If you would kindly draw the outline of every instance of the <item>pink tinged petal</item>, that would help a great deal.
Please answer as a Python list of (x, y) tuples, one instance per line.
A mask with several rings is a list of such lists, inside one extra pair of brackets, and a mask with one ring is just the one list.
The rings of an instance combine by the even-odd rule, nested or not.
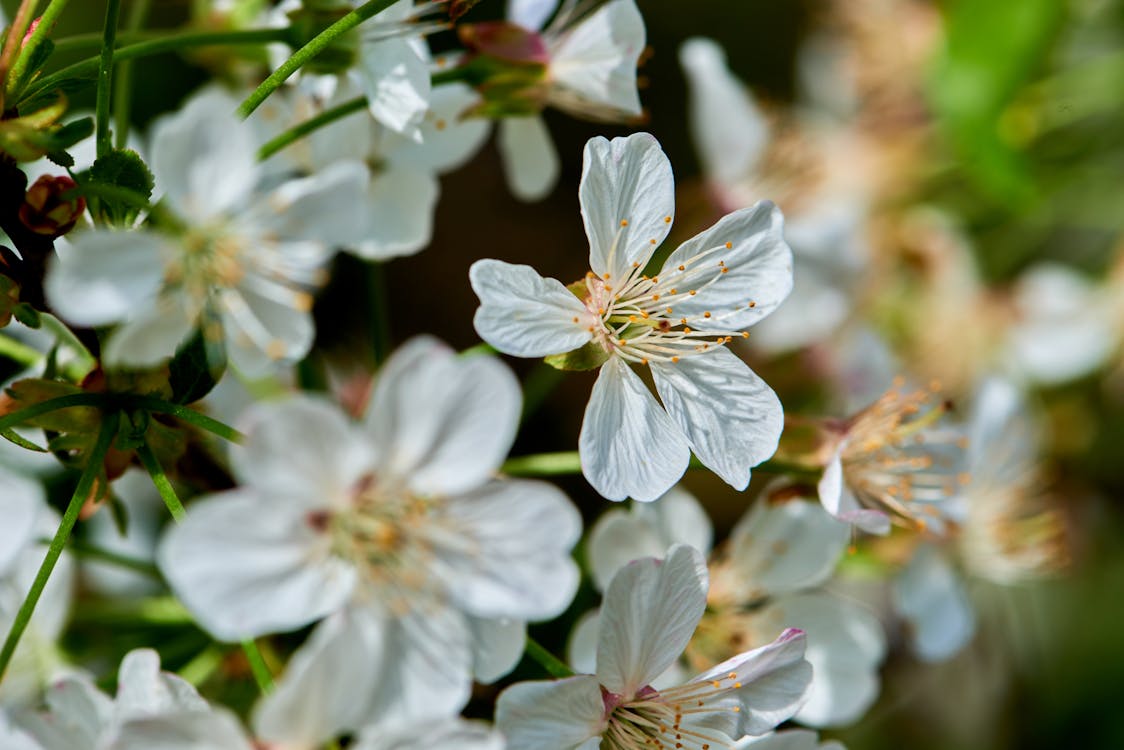
[(457, 169), (469, 161), (483, 146), (491, 130), (490, 120), (483, 118), (463, 115), (481, 100), (474, 90), (462, 83), (452, 83), (439, 86), (432, 91), (430, 106), (421, 125), (422, 142), (418, 143), (390, 132), (384, 133), (379, 149), (390, 164), (441, 174)]
[(197, 322), (197, 312), (186, 307), (187, 300), (169, 293), (150, 301), (142, 301), (126, 320), (112, 333), (103, 348), (103, 361), (110, 366), (129, 366), (135, 368), (152, 367), (170, 358), (192, 332)]
[(763, 734), (792, 717), (804, 703), (812, 680), (812, 667), (804, 658), (806, 638), (802, 631), (791, 629), (785, 631), (771, 644), (736, 656), (695, 678), (692, 682), (703, 682), (717, 680), (729, 682), (728, 675), (733, 674), (742, 687), (727, 693), (720, 700), (709, 702), (713, 706), (740, 707), (738, 712), (731, 710), (708, 715), (707, 725), (720, 730), (733, 737)]
[(841, 456), (841, 445), (825, 468), (817, 489), (821, 504), (828, 513), (843, 522), (854, 525), (866, 532), (879, 535), (885, 535), (889, 533), (892, 524), (888, 515), (880, 511), (862, 508), (853, 494), (844, 481), (844, 472)]
[(19, 558), (34, 540), (36, 526), (40, 516), (46, 508), (46, 497), (42, 486), (37, 482), (0, 468), (0, 518), (4, 519), (0, 526), (0, 576), (6, 576)]
[(560, 173), (559, 157), (545, 123), (540, 116), (505, 117), (499, 124), (497, 143), (507, 183), (515, 196), (524, 201), (536, 201), (546, 197), (556, 184)]
[(600, 637), (597, 653), (597, 678), (609, 692), (629, 698), (648, 685), (678, 659), (687, 645), (705, 609), (709, 580), (705, 561), (699, 551), (685, 545), (677, 545), (670, 550), (665, 561), (648, 558), (633, 562), (618, 572), (608, 587), (601, 612)]
[(467, 750), (505, 750), (505, 741), (501, 734), (482, 722), (466, 721), (459, 717), (443, 718), (418, 722), (400, 722), (389, 726), (378, 724), (368, 727), (350, 747), (354, 750), (431, 750), (435, 748), (453, 748)]
[(911, 636), (913, 648), (918, 657), (929, 662), (943, 661), (953, 656), (970, 641), (975, 632), (976, 620), (974, 609), (957, 575), (937, 548), (926, 545), (917, 549), (912, 559), (894, 581), (891, 591), (892, 601), (896, 610), (904, 619)]
[(570, 604), (579, 582), (579, 572), (569, 553), (582, 534), (581, 517), (567, 497), (550, 483), (521, 480), (494, 481), (471, 492), (450, 498), (442, 511), (438, 526), (451, 532), (438, 536), (436, 530), (430, 536), (434, 570), (445, 584), (448, 597), (460, 609), (478, 617), (505, 617), (539, 621), (557, 616)]
[(415, 254), (429, 244), (433, 229), (433, 214), (439, 194), (439, 183), (434, 176), (417, 168), (391, 165), (375, 174), (366, 190), (364, 216), (365, 233), (363, 238), (348, 249), (357, 256), (369, 260), (381, 260)]
[(246, 411), (239, 425), (247, 436), (245, 441), (231, 449), (231, 462), (235, 475), (262, 497), (291, 499), (301, 509), (312, 511), (347, 507), (355, 487), (376, 463), (374, 449), (355, 425), (334, 405), (308, 397), (297, 397), (289, 400), (257, 403)]
[(555, 90), (551, 90), (551, 102), (562, 109), (572, 110), (576, 114), (587, 114), (589, 105), (608, 110), (615, 117), (639, 116), (642, 112), (637, 87), (637, 64), (645, 45), (645, 30), (642, 16), (633, 0), (612, 0), (562, 33), (557, 41), (551, 41), (552, 57), (548, 70)]
[(127, 318), (144, 301), (154, 298), (161, 286), (167, 260), (172, 251), (157, 234), (139, 230), (129, 232), (93, 231), (77, 233), (69, 238), (72, 247), (51, 264), (45, 282), (45, 292), (52, 309), (65, 320), (84, 326), (99, 326), (117, 322)]
[(472, 264), (469, 275), (472, 287), (482, 302), (474, 317), (474, 328), (482, 338), (501, 352), (515, 356), (540, 357), (568, 352), (579, 348), (592, 339), (590, 327), (601, 324), (567, 288), (555, 279), (542, 278), (531, 266), (510, 264), (485, 258)]
[(415, 139), (420, 139), (419, 126), (427, 110), (431, 84), (428, 64), (418, 46), (410, 40), (397, 38), (375, 41), (365, 40), (361, 46), (358, 72), (368, 103), (368, 108), (375, 120), (394, 131)]
[(559, 5), (559, 0), (507, 0), (506, 18), (511, 22), (529, 30), (536, 31), (541, 29)]
[(208, 707), (204, 710), (170, 712), (146, 718), (133, 719), (127, 722), (118, 730), (117, 735), (103, 750), (254, 750), (236, 716), (225, 709)]
[(190, 684), (173, 674), (160, 672), (160, 656), (152, 649), (135, 649), (127, 654), (122, 661), (118, 674), (118, 687), (115, 702), (115, 717), (119, 720), (151, 716), (183, 710), (206, 710), (207, 704)]
[(654, 363), (651, 367), (657, 390), (669, 413), (683, 431), (700, 461), (736, 489), (743, 490), (748, 485), (751, 468), (774, 454), (783, 428), (783, 409), (774, 391), (740, 359), (725, 347), (696, 357), (687, 357), (676, 363)]
[(469, 617), (468, 621), (471, 633), (471, 642), (473, 653), (473, 679), (482, 684), (490, 684), (507, 675), (517, 666), (523, 654), (526, 640), (526, 623), (520, 620), (508, 619), (485, 619)]
[(633, 270), (633, 265), (645, 266), (656, 248), (669, 233), (674, 212), (674, 182), (670, 163), (656, 139), (648, 133), (636, 133), (626, 138), (615, 138), (611, 141), (598, 137), (590, 139), (585, 146), (579, 197), (585, 230), (590, 244), (590, 267), (598, 276), (622, 280)]
[[(760, 201), (752, 207), (738, 210), (725, 216), (710, 228), (684, 243), (667, 259), (660, 275), (661, 281), (698, 290), (697, 294), (673, 304), (676, 317), (702, 318), (706, 312), (711, 312), (713, 322), (724, 330), (743, 330), (774, 311), (789, 294), (793, 286), (792, 254), (783, 237), (783, 215), (770, 201)], [(703, 320), (692, 323), (693, 328), (706, 329)], [(686, 272), (677, 270), (680, 265), (687, 266)], [(679, 275), (685, 276), (681, 282), (676, 282)]]
[(825, 593), (816, 592), (778, 598), (761, 614), (764, 618), (799, 628), (808, 634), (806, 657), (813, 669), (813, 679), (807, 702), (796, 715), (797, 720), (807, 725), (819, 727), (847, 725), (862, 717), (878, 696), (880, 686), (879, 667), (886, 653), (886, 638), (880, 620), (862, 606)]
[(220, 640), (232, 642), (269, 633), (292, 631), (341, 608), (355, 586), (356, 572), (352, 566), (330, 554), (329, 541), (299, 506), (292, 507), (248, 490), (234, 490), (194, 503), (184, 522), (168, 530), (158, 549), (157, 561), (172, 588), (204, 629)]
[(800, 590), (821, 584), (830, 577), (850, 538), (850, 527), (829, 514), (817, 503), (796, 499), (776, 504), (766, 501), (757, 503), (732, 531), (730, 557), (739, 578), (755, 587), (751, 595), (776, 594)]
[(156, 189), (163, 192), (177, 214), (190, 221), (202, 222), (241, 209), (260, 177), (255, 153), (258, 145), (251, 125), (240, 120), (234, 113), (239, 102), (217, 89), (208, 89), (203, 94), (193, 97), (178, 113), (157, 122), (153, 129), (151, 166), (156, 180)]
[(605, 728), (604, 707), (600, 686), (596, 678), (588, 675), (581, 675), (555, 681), (523, 682), (513, 685), (502, 692), (497, 700), (495, 718), (497, 728), (503, 733), (511, 750), (574, 750), (597, 746), (584, 744), (598, 737)]
[(695, 37), (684, 42), (680, 48), (679, 59), (688, 83), (690, 131), (706, 175), (724, 187), (748, 177), (760, 158), (769, 138), (767, 122), (743, 83), (732, 75), (728, 67), (724, 50), (713, 40)]
[(498, 469), (513, 441), (521, 408), (521, 392), (513, 373), (496, 358), (483, 355), (463, 358), (434, 337), (422, 336), (412, 339), (398, 349), (380, 372), (366, 412), (366, 429), (380, 450), (379, 470), (408, 484), (411, 490), (420, 494), (453, 495), (479, 487)]

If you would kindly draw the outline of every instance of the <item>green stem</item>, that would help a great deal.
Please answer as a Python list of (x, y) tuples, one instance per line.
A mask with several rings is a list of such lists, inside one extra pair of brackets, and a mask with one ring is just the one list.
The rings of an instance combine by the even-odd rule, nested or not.
[[(114, 112), (115, 148), (122, 149), (127, 148), (132, 90), (132, 77), (133, 67), (131, 62), (126, 61), (116, 65), (116, 81), (114, 87), (114, 97), (113, 108)], [(130, 10), (129, 16), (126, 22), (126, 29), (128, 33), (134, 33), (138, 31), (143, 23), (149, 8), (149, 0), (135, 0)], [(56, 52), (59, 47), (56, 42)]]
[(185, 516), (185, 510), (176, 493), (149, 444), (145, 440), (136, 449), (136, 453), (150, 476), (154, 485), (161, 496), (174, 521), (181, 522)]
[(62, 520), (30, 589), (16, 616), (12, 627), (0, 651), (0, 679), (1, 681), (19, 641), (26, 629), (48, 580), (69, 538), (80, 511), (88, 498), (95, 482), (104, 469), (103, 462), (117, 431), (119, 416), (118, 412), (108, 412), (104, 416), (100, 432), (93, 448), (87, 456), (87, 465), (81, 476), (63, 516)]
[(117, 30), (120, 7), (120, 0), (107, 0), (106, 14), (103, 29), (103, 39), (99, 63), (95, 108), (96, 153), (99, 158), (113, 149), (109, 125), (110, 117), (115, 39)]
[(72, 617), (75, 621), (112, 625), (132, 626), (143, 625), (150, 626), (177, 627), (196, 624), (192, 614), (173, 596), (159, 596), (125, 601), (85, 601), (81, 607), (75, 608)]
[(259, 160), (264, 160), (312, 132), (333, 122), (365, 108), (367, 102), (365, 97), (361, 96), (333, 107), (310, 119), (297, 125), (275, 137), (259, 148), (258, 156)]
[(545, 669), (548, 674), (558, 679), (574, 676), (575, 672), (559, 659), (528, 635), (526, 638), (525, 653)]
[(0, 106), (0, 110), (3, 110), (4, 94), (8, 80), (7, 75), (33, 17), (38, 0), (22, 0), (20, 5), (7, 32), (7, 36), (0, 54)]
[[(577, 474), (581, 472), (580, 454), (576, 451), (533, 454), (510, 458), (501, 466), (501, 471), (510, 476), (527, 476), (538, 477)], [(792, 475), (803, 479), (818, 480), (822, 473), (822, 467), (779, 461), (768, 460), (757, 465), (753, 470), (762, 473)], [(689, 468), (698, 469), (706, 467), (692, 455)]]
[(122, 568), (134, 571), (156, 579), (161, 579), (161, 574), (158, 569), (153, 563), (124, 555), (98, 547), (77, 539), (71, 539), (67, 547), (68, 551), (75, 556), (106, 563)]
[(252, 672), (259, 689), (263, 695), (270, 693), (273, 689), (273, 676), (255, 641), (251, 639), (241, 641), (241, 646), (248, 660)]
[(197, 688), (219, 669), (223, 662), (224, 658), (223, 650), (212, 644), (189, 661), (178, 673), (181, 678)]
[[(288, 41), (289, 29), (266, 28), (232, 31), (180, 33), (156, 37), (117, 48), (113, 57), (118, 63), (162, 53), (203, 46), (234, 46), (248, 44), (262, 44)], [(62, 82), (72, 79), (89, 77), (96, 74), (101, 57), (91, 57), (63, 68), (39, 80), (24, 93), (20, 100), (26, 100), (59, 86)]]
[(57, 397), (40, 402), (0, 417), (0, 430), (4, 430), (21, 424), (40, 415), (67, 408), (76, 407), (104, 407), (109, 403), (105, 394), (83, 392)]
[(367, 2), (341, 18), (316, 36), (299, 49), (264, 81), (239, 105), (238, 114), (243, 118), (247, 117), (290, 77), (301, 67), (329, 46), (334, 39), (356, 27), (364, 21), (391, 6), (396, 0), (369, 0)]
[(45, 355), (37, 350), (17, 340), (4, 335), (0, 335), (0, 356), (4, 357), (26, 367), (34, 366), (43, 361)]
[(378, 261), (372, 261), (368, 264), (368, 279), (367, 292), (369, 299), (369, 322), (373, 356), (377, 367), (381, 365), (389, 355), (390, 350), (389, 307), (387, 296), (387, 285), (385, 275), (385, 269), (382, 263)]
[(21, 90), (27, 77), (30, 73), (28, 67), (36, 55), (37, 48), (42, 44), (52, 30), (57, 19), (67, 5), (68, 0), (52, 0), (39, 18), (38, 24), (26, 42), (21, 47), (5, 83), (5, 94), (10, 95)]
[(237, 430), (199, 412), (181, 405), (146, 396), (127, 396), (125, 402), (133, 408), (138, 408), (157, 413), (167, 414), (214, 434), (230, 442), (241, 442), (245, 436)]
[(560, 370), (544, 363), (539, 363), (526, 379), (522, 386), (524, 402), (521, 419), (525, 420), (537, 411), (547, 397), (562, 381), (566, 375), (565, 371)]

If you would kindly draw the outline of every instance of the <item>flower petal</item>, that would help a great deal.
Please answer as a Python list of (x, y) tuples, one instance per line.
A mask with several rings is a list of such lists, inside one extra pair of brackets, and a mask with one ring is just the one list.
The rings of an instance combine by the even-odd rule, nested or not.
[[(251, 236), (278, 238), (281, 242), (302, 240), (326, 246), (341, 246), (360, 241), (367, 235), (366, 213), (368, 206), (364, 199), (370, 174), (365, 164), (357, 160), (348, 160), (320, 166), (317, 173), (309, 177), (288, 180), (255, 202), (243, 220)], [(323, 263), (329, 259), (330, 253), (324, 251)]]
[(750, 468), (772, 456), (778, 444), (784, 420), (781, 404), (774, 391), (738, 357), (724, 347), (695, 357), (685, 357), (677, 363), (653, 363), (651, 367), (657, 390), (669, 413), (683, 431), (701, 462), (738, 490), (745, 489), (749, 482)]
[(126, 320), (110, 336), (103, 349), (103, 362), (111, 366), (123, 365), (138, 368), (152, 367), (172, 357), (181, 344), (187, 339), (197, 323), (197, 315), (185, 306), (186, 300), (179, 296), (170, 293), (162, 294), (158, 299), (141, 301)]
[(380, 144), (380, 151), (391, 164), (442, 174), (456, 169), (466, 163), (481, 149), (491, 130), (490, 120), (482, 117), (463, 115), (481, 100), (476, 91), (461, 83), (449, 83), (434, 88), (431, 95), (430, 106), (420, 127), (422, 138), (421, 144), (391, 132), (385, 132)]
[(817, 488), (821, 504), (828, 513), (841, 521), (854, 525), (866, 532), (879, 535), (886, 535), (890, 532), (891, 524), (889, 516), (881, 511), (862, 508), (853, 494), (844, 481), (844, 472), (841, 456), (842, 444), (826, 466)]
[(499, 124), (497, 143), (507, 183), (515, 196), (523, 201), (536, 201), (546, 197), (557, 183), (560, 171), (559, 158), (544, 120), (539, 116), (505, 117)]
[(521, 682), (509, 687), (499, 695), (496, 705), (496, 725), (506, 738), (509, 747), (520, 750), (576, 750), (589, 740), (599, 736), (604, 728), (604, 706), (599, 685), (596, 678), (587, 674), (554, 681)]
[(227, 290), (219, 296), (223, 325), (230, 361), (238, 371), (247, 376), (263, 376), (283, 362), (295, 362), (303, 358), (310, 350), (315, 337), (314, 325), (311, 313), (293, 298), (281, 301), (250, 290), (247, 283), (237, 290)]
[(507, 0), (506, 17), (509, 21), (526, 29), (534, 31), (541, 30), (547, 20), (552, 15), (559, 4), (559, 0)]
[(354, 743), (349, 746), (353, 750), (430, 750), (434, 748), (454, 748), (468, 750), (504, 750), (505, 744), (502, 734), (481, 722), (466, 721), (458, 717), (440, 717), (435, 719), (415, 722), (392, 722), (390, 726), (383, 724), (372, 726), (363, 731)]
[(124, 720), (182, 710), (196, 710), (205, 709), (207, 705), (192, 685), (173, 674), (160, 671), (160, 655), (152, 649), (139, 648), (129, 652), (122, 660), (118, 673), (118, 686), (114, 705), (116, 718)]
[(623, 280), (633, 269), (633, 264), (646, 265), (656, 248), (669, 233), (674, 209), (674, 182), (670, 163), (656, 139), (648, 133), (635, 133), (625, 138), (615, 138), (611, 141), (598, 137), (590, 139), (585, 146), (579, 196), (584, 225), (590, 245), (590, 267), (598, 276)]
[(394, 131), (415, 139), (420, 139), (420, 125), (428, 108), (431, 84), (426, 56), (414, 40), (391, 38), (376, 40), (364, 40), (361, 46), (358, 72), (368, 101), (368, 108), (375, 120)]
[(971, 639), (975, 631), (975, 611), (958, 577), (938, 549), (929, 544), (916, 549), (913, 557), (893, 582), (891, 596), (896, 610), (905, 620), (909, 629), (914, 652), (923, 660), (933, 662), (951, 658)]
[(474, 326), (480, 337), (500, 351), (514, 356), (539, 357), (568, 352), (579, 348), (591, 340), (590, 326), (599, 325), (600, 321), (591, 314), (579, 300), (558, 281), (541, 277), (531, 266), (510, 264), (497, 260), (485, 259), (474, 262), (469, 273), (472, 287), (482, 302), (474, 317)]
[(113, 704), (87, 677), (69, 676), (52, 685), (44, 697), (50, 712), (46, 714), (31, 713), (25, 717), (26, 729), (48, 750), (68, 750), (72, 748), (93, 748), (98, 746), (104, 729), (112, 722)]
[[(701, 291), (674, 304), (675, 315), (695, 320), (691, 326), (703, 329), (712, 324), (723, 330), (743, 330), (775, 310), (789, 294), (793, 286), (792, 254), (783, 237), (783, 215), (770, 201), (761, 201), (753, 206), (728, 214), (711, 227), (681, 245), (666, 261), (659, 276), (670, 283), (683, 276), (677, 286)], [(713, 312), (713, 317), (705, 325), (705, 312)]]
[(495, 357), (483, 355), (462, 358), (436, 338), (421, 336), (406, 342), (386, 363), (376, 382), (366, 413), (367, 428), (380, 451), (380, 470), (406, 481), (412, 491), (421, 494), (453, 495), (479, 487), (498, 469), (513, 442), (521, 409), (521, 392), (513, 373)]
[(601, 610), (599, 643), (597, 653), (597, 677), (605, 689), (629, 699), (641, 688), (648, 685), (680, 657), (691, 638), (706, 607), (708, 576), (706, 564), (700, 552), (686, 545), (676, 545), (668, 553), (664, 561), (648, 558), (635, 561), (619, 571), (608, 587)]
[(0, 468), (0, 518), (4, 519), (0, 527), (0, 576), (7, 576), (16, 563), (17, 559), (34, 540), (36, 527), (39, 517), (46, 508), (46, 496), (43, 487), (37, 482)]
[(373, 177), (365, 195), (365, 237), (350, 248), (355, 255), (368, 260), (382, 260), (414, 254), (430, 244), (433, 228), (433, 214), (440, 190), (438, 180), (428, 172), (413, 167), (389, 165)]
[(589, 115), (590, 104), (594, 110), (609, 110), (614, 118), (641, 115), (642, 111), (637, 88), (637, 67), (639, 58), (645, 46), (645, 29), (642, 16), (633, 0), (611, 0), (563, 32), (558, 41), (551, 40), (551, 59), (548, 68), (552, 83), (550, 100), (555, 106), (579, 115)]
[(475, 681), (484, 684), (490, 684), (509, 674), (518, 664), (523, 654), (526, 641), (526, 623), (520, 620), (508, 619), (487, 619), (468, 617), (473, 655), (473, 677)]
[(154, 716), (129, 720), (119, 728), (114, 739), (107, 745), (98, 746), (106, 750), (254, 750), (236, 716), (225, 708), (208, 708), (204, 710), (169, 712)]
[(579, 440), (579, 448), (583, 473), (591, 485), (604, 497), (611, 500), (622, 500), (630, 496), (639, 501), (651, 501), (665, 493), (686, 471), (690, 454), (687, 440), (673, 420), (654, 398), (637, 375), (617, 357), (610, 357), (601, 370), (586, 408)]

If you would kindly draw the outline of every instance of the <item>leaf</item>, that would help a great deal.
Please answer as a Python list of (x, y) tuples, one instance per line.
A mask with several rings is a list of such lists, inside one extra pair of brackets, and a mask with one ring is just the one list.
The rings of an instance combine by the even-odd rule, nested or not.
[[(57, 432), (80, 435), (96, 435), (101, 426), (101, 413), (98, 408), (87, 406), (74, 406), (49, 412), (27, 420), (24, 424)], [(5, 390), (12, 401), (5, 404), (1, 411), (6, 414), (58, 397), (86, 392), (82, 388), (68, 383), (39, 379), (23, 379), (12, 384)]]
[(153, 175), (137, 152), (127, 149), (116, 149), (98, 158), (87, 173), (81, 187), (86, 194), (97, 197), (95, 201), (91, 201), (91, 207), (96, 202), (98, 211), (111, 223), (118, 226), (130, 226), (153, 193), (154, 185)]
[(46, 453), (47, 449), (40, 446), (20, 435), (12, 429), (0, 430), (0, 436), (1, 436), (19, 447), (36, 452)]
[(200, 326), (194, 333), (176, 352), (169, 365), (169, 380), (172, 390), (172, 402), (182, 404), (190, 404), (206, 396), (215, 386), (221, 378), (226, 369), (226, 354), (223, 342), (210, 340), (203, 333), (205, 326)]
[(589, 342), (580, 348), (567, 353), (552, 355), (544, 358), (544, 362), (550, 366), (560, 370), (569, 371), (584, 371), (596, 369), (608, 361), (609, 355), (602, 346), (594, 342)]

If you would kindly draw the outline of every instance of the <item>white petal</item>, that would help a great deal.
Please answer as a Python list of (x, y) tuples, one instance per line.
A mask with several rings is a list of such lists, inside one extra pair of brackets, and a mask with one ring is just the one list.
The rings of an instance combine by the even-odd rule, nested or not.
[(118, 686), (115, 702), (115, 717), (124, 720), (183, 710), (204, 710), (207, 704), (190, 684), (175, 675), (160, 671), (160, 657), (154, 650), (141, 648), (129, 652), (122, 660), (118, 674)]
[(439, 182), (429, 173), (418, 168), (389, 165), (374, 176), (366, 192), (365, 224), (366, 230), (364, 237), (350, 248), (355, 255), (368, 260), (381, 260), (414, 254), (428, 245), (432, 237), (434, 212), (439, 194)]
[(169, 712), (155, 716), (130, 720), (120, 728), (112, 742), (99, 748), (106, 750), (254, 750), (236, 716), (224, 708), (208, 708), (204, 710)]
[[(589, 104), (626, 115), (639, 116), (642, 111), (637, 89), (636, 72), (639, 57), (645, 46), (645, 30), (642, 16), (633, 0), (611, 0), (562, 34), (559, 41), (550, 40), (551, 54), (549, 74), (556, 91), (551, 91), (551, 102), (560, 108), (573, 110), (575, 114), (582, 115)], [(579, 100), (576, 107), (566, 106), (574, 99)]]
[(559, 0), (507, 0), (506, 17), (510, 22), (529, 30), (536, 31), (542, 29), (545, 23), (559, 5)]
[(437, 339), (425, 336), (409, 340), (387, 361), (378, 378), (366, 412), (367, 428), (380, 451), (380, 470), (406, 481), (414, 493), (452, 495), (479, 487), (498, 469), (513, 442), (521, 408), (521, 392), (512, 372), (496, 358), (484, 355), (462, 358)]
[[(253, 235), (276, 238), (283, 242), (304, 240), (327, 246), (341, 246), (360, 241), (367, 235), (366, 213), (368, 206), (365, 197), (370, 173), (358, 154), (354, 160), (340, 161), (320, 168), (316, 174), (304, 178), (288, 180), (255, 202), (245, 223), (249, 224)], [(331, 256), (325, 251), (324, 262)]]
[(442, 174), (458, 168), (467, 162), (481, 149), (491, 130), (490, 120), (482, 117), (464, 117), (464, 113), (480, 101), (479, 95), (465, 84), (453, 83), (439, 86), (432, 91), (430, 106), (420, 127), (422, 138), (421, 143), (388, 132), (382, 141), (381, 150), (390, 163)]
[(482, 302), (474, 317), (474, 328), (483, 339), (500, 351), (516, 356), (539, 357), (568, 352), (579, 348), (591, 340), (592, 334), (588, 327), (601, 324), (572, 293), (556, 280), (543, 278), (531, 266), (510, 264), (485, 258), (472, 264), (469, 275), (472, 287)]
[(45, 281), (45, 292), (52, 309), (65, 320), (84, 326), (99, 326), (124, 320), (142, 301), (154, 298), (161, 285), (167, 257), (172, 251), (158, 235), (141, 230), (125, 232), (89, 231), (71, 235), (71, 250), (50, 265)]
[(593, 674), (596, 670), (597, 647), (600, 636), (600, 613), (598, 609), (593, 609), (583, 614), (572, 627), (567, 644), (566, 655), (568, 664), (579, 674), (586, 673)]
[(846, 750), (839, 743), (832, 741), (821, 744), (818, 740), (818, 736), (816, 732), (808, 730), (788, 730), (755, 737), (745, 737), (734, 745), (735, 750)]
[(138, 368), (151, 367), (170, 358), (191, 333), (197, 322), (195, 312), (184, 307), (188, 300), (170, 293), (150, 301), (142, 301), (136, 306), (128, 319), (110, 335), (103, 348), (103, 361), (110, 366), (123, 365)]
[(852, 308), (851, 296), (840, 287), (838, 278), (821, 276), (822, 271), (810, 267), (797, 256), (792, 293), (769, 317), (755, 324), (749, 344), (756, 350), (771, 354), (778, 354), (802, 348), (827, 339), (842, 325)]
[(75, 676), (65, 678), (50, 687), (45, 696), (49, 710), (48, 714), (31, 714), (26, 717), (25, 724), (30, 733), (36, 737), (46, 750), (70, 750), (74, 748), (96, 748), (105, 728), (112, 722), (113, 702), (98, 690), (88, 678)]
[(660, 675), (682, 654), (705, 610), (708, 587), (708, 573), (702, 554), (687, 545), (678, 545), (671, 549), (663, 562), (649, 558), (633, 562), (618, 572), (608, 587), (601, 610), (600, 633), (597, 655), (597, 677), (606, 689), (627, 699)]
[(818, 585), (830, 577), (850, 538), (850, 526), (832, 517), (817, 503), (796, 499), (773, 503), (766, 498), (756, 503), (731, 533), (731, 561), (741, 579), (754, 587), (756, 596), (794, 591)]
[(475, 681), (484, 684), (490, 684), (509, 674), (518, 664), (523, 654), (526, 641), (526, 623), (520, 620), (506, 619), (484, 619), (469, 617), (473, 655), (473, 677)]
[(750, 468), (769, 458), (776, 451), (784, 420), (780, 402), (773, 390), (733, 353), (724, 347), (719, 350), (681, 359), (678, 363), (654, 363), (651, 367), (657, 390), (669, 413), (683, 431), (701, 462), (738, 490), (745, 489), (749, 482)]
[(281, 362), (295, 362), (303, 358), (310, 350), (315, 337), (314, 325), (311, 313), (299, 305), (295, 298), (282, 302), (252, 291), (244, 284), (239, 290), (228, 290), (220, 296), (221, 317), (231, 364), (241, 373), (250, 377), (264, 376)]
[(506, 738), (509, 747), (514, 750), (586, 750), (584, 743), (600, 735), (604, 728), (604, 706), (599, 685), (596, 678), (585, 674), (556, 681), (522, 682), (511, 686), (501, 693), (496, 702), (496, 725)]
[(482, 723), (466, 721), (460, 718), (441, 717), (437, 719), (414, 722), (401, 722), (391, 726), (377, 725), (367, 728), (350, 747), (354, 750), (431, 750), (435, 748), (452, 748), (468, 750), (504, 750), (505, 742), (501, 734)]
[(579, 449), (584, 477), (602, 496), (612, 500), (622, 500), (630, 496), (639, 501), (651, 501), (665, 493), (685, 473), (689, 460), (689, 448), (686, 438), (672, 419), (657, 402), (637, 375), (617, 357), (611, 357), (602, 367), (587, 405), (579, 438)]
[[(714, 324), (724, 330), (743, 330), (775, 310), (791, 291), (793, 283), (792, 254), (783, 237), (783, 215), (771, 202), (762, 201), (750, 208), (740, 209), (720, 219), (715, 225), (682, 244), (664, 263), (661, 279), (671, 283), (680, 275), (685, 277), (679, 288), (702, 289), (696, 294), (674, 304), (675, 315), (694, 319), (712, 311)], [(706, 329), (705, 319), (691, 323), (694, 328)], [(692, 261), (695, 257), (712, 250), (717, 250), (696, 263)], [(679, 265), (686, 265), (687, 271), (678, 271)]]
[(220, 640), (236, 642), (248, 637), (297, 629), (340, 608), (354, 587), (356, 574), (352, 567), (330, 554), (326, 537), (315, 529), (300, 509), (285, 506), (246, 490), (234, 490), (193, 503), (184, 521), (168, 530), (158, 550), (158, 562), (173, 591), (193, 613), (200, 625)]
[(43, 487), (37, 482), (0, 468), (0, 518), (4, 519), (0, 527), (0, 576), (6, 576), (16, 564), (17, 559), (34, 540), (34, 534), (39, 517), (46, 507), (46, 497)]
[(507, 183), (516, 197), (525, 201), (536, 201), (546, 197), (557, 183), (560, 171), (559, 157), (545, 123), (541, 117), (534, 116), (507, 117), (500, 121), (497, 142)]
[[(154, 561), (159, 527), (166, 521), (167, 512), (147, 472), (135, 467), (113, 482), (113, 492), (124, 507), (128, 521), (126, 533), (122, 535), (108, 509), (97, 513), (85, 521), (87, 541), (98, 548), (138, 560)], [(88, 559), (82, 561), (81, 570), (84, 585), (101, 594), (114, 598), (123, 598), (155, 595), (163, 590), (163, 586), (150, 575), (111, 563)]]
[(392, 38), (378, 41), (364, 41), (361, 46), (359, 72), (368, 102), (368, 109), (376, 120), (392, 130), (416, 139), (420, 137), (419, 126), (427, 109), (430, 92), (430, 78), (427, 61), (419, 54), (418, 48), (407, 39)]
[(616, 572), (632, 561), (645, 557), (662, 558), (668, 547), (656, 529), (645, 519), (621, 509), (611, 509), (600, 518), (590, 533), (587, 545), (587, 559), (597, 590), (604, 591)]
[(471, 492), (451, 498), (441, 512), (442, 525), (455, 530), (456, 539), (435, 538), (432, 545), (433, 565), (446, 585), (448, 595), (458, 608), (479, 617), (505, 617), (526, 620), (542, 620), (557, 616), (570, 604), (579, 582), (579, 572), (569, 553), (581, 534), (581, 517), (566, 496), (550, 483), (525, 480), (493, 481)]
[(8, 750), (44, 750), (40, 744), (27, 733), (13, 724), (4, 712), (0, 709), (0, 746)]
[(766, 120), (743, 83), (733, 76), (728, 67), (724, 50), (714, 40), (695, 37), (683, 42), (678, 55), (688, 83), (690, 130), (706, 175), (726, 186), (749, 176), (760, 158), (768, 140), (769, 134)]
[(205, 221), (243, 206), (259, 177), (256, 155), (258, 145), (251, 125), (234, 115), (238, 102), (215, 87), (191, 99), (178, 113), (158, 121), (153, 129), (151, 165), (157, 187), (181, 217), (196, 221)]
[(624, 279), (632, 270), (633, 263), (645, 266), (658, 245), (669, 234), (674, 208), (674, 182), (670, 163), (655, 138), (647, 133), (636, 133), (626, 138), (615, 138), (611, 141), (598, 137), (590, 139), (585, 146), (579, 196), (584, 225), (590, 245), (590, 268), (601, 277)]
[(958, 577), (937, 548), (927, 545), (918, 548), (910, 561), (894, 581), (891, 593), (895, 608), (908, 624), (915, 653), (924, 661), (942, 661), (955, 655), (975, 634), (975, 611)]
[(854, 525), (866, 532), (883, 536), (890, 532), (891, 522), (888, 515), (880, 511), (862, 508), (853, 494), (844, 481), (844, 471), (841, 457), (842, 445), (840, 445), (826, 467), (817, 488), (821, 504), (828, 513), (841, 521)]

